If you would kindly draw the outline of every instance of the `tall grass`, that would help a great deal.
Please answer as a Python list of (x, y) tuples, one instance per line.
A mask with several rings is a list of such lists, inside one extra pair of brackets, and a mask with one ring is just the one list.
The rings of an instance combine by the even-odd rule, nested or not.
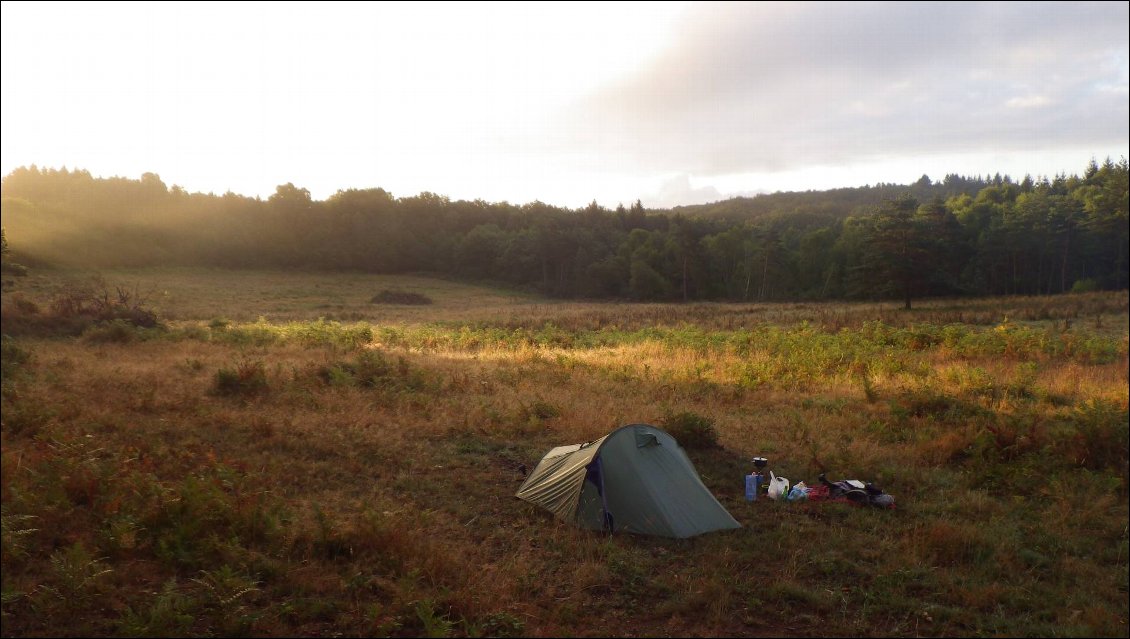
[[(5, 633), (104, 636), (349, 634), (371, 636), (750, 635), (1127, 635), (1127, 352), (1125, 294), (942, 303), (907, 316), (875, 306), (767, 305), (557, 305), (517, 298), (488, 312), (469, 293), (457, 299), (473, 310), (460, 322), (447, 287), (415, 282), (436, 304), (392, 317), (336, 320), (325, 314), (260, 321), (210, 302), (180, 308), (166, 330), (127, 340), (18, 337), (4, 340), (0, 485), (3, 507), (2, 606)], [(685, 540), (599, 535), (568, 526), (513, 496), (524, 475), (553, 446), (590, 440), (630, 421), (664, 425), (683, 441), (705, 483), (744, 528)], [(775, 474), (814, 483), (818, 474), (875, 481), (898, 499), (894, 512), (831, 503), (745, 502), (742, 481), (752, 455), (766, 455)], [(354, 281), (360, 305), (392, 282)], [(249, 307), (261, 296), (247, 274)]]

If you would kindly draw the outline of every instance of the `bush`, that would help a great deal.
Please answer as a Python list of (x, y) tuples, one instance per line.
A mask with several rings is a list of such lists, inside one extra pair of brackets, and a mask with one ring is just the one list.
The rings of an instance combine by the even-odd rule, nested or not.
[(263, 362), (246, 360), (238, 363), (234, 369), (222, 368), (215, 374), (213, 390), (215, 394), (223, 396), (252, 396), (266, 392), (269, 387)]
[(434, 303), (431, 299), (423, 294), (406, 291), (385, 289), (376, 295), (371, 299), (371, 303), (378, 304), (419, 305), (428, 305)]
[(1093, 279), (1088, 278), (1086, 279), (1076, 280), (1071, 289), (1071, 293), (1084, 293), (1097, 291), (1099, 289), (1097, 281)]
[(55, 315), (62, 317), (82, 316), (101, 321), (124, 320), (137, 327), (152, 328), (158, 324), (155, 312), (143, 308), (146, 302), (138, 290), (130, 290), (117, 285), (112, 292), (109, 286), (102, 277), (95, 277), (84, 283), (71, 283), (52, 301), (52, 310)]
[(1076, 430), (1071, 448), (1076, 462), (1083, 467), (1095, 470), (1111, 470), (1125, 474), (1130, 463), (1130, 421), (1127, 410), (1112, 400), (1091, 399), (1077, 407), (1071, 418)]
[(683, 448), (690, 449), (704, 449), (720, 447), (717, 430), (715, 428), (713, 419), (691, 412), (681, 412), (679, 413), (668, 413), (662, 423), (665, 430), (676, 439)]
[(379, 351), (374, 349), (364, 351), (357, 355), (353, 361), (339, 362), (319, 367), (315, 372), (316, 376), (329, 386), (355, 386), (365, 388), (398, 391), (416, 391), (425, 389), (431, 385), (424, 372), (410, 365), (406, 359), (399, 356), (394, 364)]
[(31, 357), (31, 353), (16, 346), (15, 339), (7, 335), (3, 335), (0, 339), (0, 367), (2, 367), (2, 377), (7, 378), (10, 374), (29, 361)]
[(126, 320), (116, 319), (111, 321), (92, 325), (82, 332), (82, 340), (93, 343), (111, 343), (126, 344), (135, 341), (138, 337), (138, 330)]

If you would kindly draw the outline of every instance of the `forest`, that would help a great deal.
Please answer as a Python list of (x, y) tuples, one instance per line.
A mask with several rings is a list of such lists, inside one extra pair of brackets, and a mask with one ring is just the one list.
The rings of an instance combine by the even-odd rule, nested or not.
[(901, 300), (909, 307), (913, 299), (942, 296), (1028, 295), (1128, 288), (1128, 164), (1109, 159), (1089, 164), (1081, 175), (1015, 179), (1008, 176), (922, 178), (910, 185), (886, 184), (821, 191), (775, 193), (667, 210), (646, 210), (639, 202), (610, 209), (595, 202), (576, 210), (545, 204), (453, 200), (430, 192), (399, 198), (380, 188), (341, 190), (324, 200), (314, 200), (308, 190), (287, 182), (265, 200), (236, 194), (191, 193), (148, 172), (138, 179), (93, 177), (88, 171), (21, 167), (2, 179), (3, 225), (13, 261), (99, 268), (173, 265), (246, 269), (271, 268), (392, 274), (427, 273), (464, 281), (496, 283), (560, 298), (659, 301)]

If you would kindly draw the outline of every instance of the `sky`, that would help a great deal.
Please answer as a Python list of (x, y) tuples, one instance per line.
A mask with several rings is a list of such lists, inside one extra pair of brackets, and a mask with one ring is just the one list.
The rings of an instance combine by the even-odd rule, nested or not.
[(594, 200), (608, 208), (641, 200), (648, 208), (695, 204), (760, 193), (914, 182), (921, 176), (1008, 174), (1015, 177), (1081, 173), (1089, 161), (1130, 156), (1129, 3), (847, 3), (583, 3), (179, 3), (1, 3), (0, 173), (24, 166), (84, 168), (96, 176), (138, 178), (147, 171), (190, 191), (269, 197), (279, 184), (292, 183), (322, 200), (343, 189), (380, 187), (401, 198), (427, 191), (455, 199), (546, 203), (578, 209)]

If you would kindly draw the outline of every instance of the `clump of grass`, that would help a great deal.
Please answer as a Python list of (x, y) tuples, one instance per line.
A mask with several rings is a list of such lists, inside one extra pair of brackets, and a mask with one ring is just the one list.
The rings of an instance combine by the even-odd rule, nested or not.
[(350, 361), (338, 362), (317, 367), (315, 375), (329, 386), (352, 386), (371, 389), (419, 391), (428, 388), (432, 385), (426, 373), (420, 369), (411, 365), (404, 357), (398, 357), (394, 363), (380, 351), (375, 349), (369, 349), (361, 352)]
[(530, 416), (542, 420), (550, 419), (559, 416), (561, 412), (560, 408), (540, 398), (531, 403), (526, 409)]
[(679, 442), (682, 447), (688, 449), (702, 449), (719, 448), (718, 433), (713, 419), (696, 413), (687, 411), (675, 413), (669, 412), (663, 419), (661, 424), (666, 431)]
[(1094, 470), (1103, 470), (1107, 469), (1122, 473), (1125, 485), (1127, 468), (1130, 463), (1130, 421), (1125, 405), (1119, 406), (1113, 402), (1096, 399), (1092, 399), (1077, 407), (1072, 417), (1076, 432), (1072, 439), (1075, 461), (1081, 466)]
[(95, 596), (102, 577), (112, 572), (102, 558), (94, 557), (88, 549), (81, 542), (56, 551), (50, 556), (51, 576), (49, 583), (40, 585), (37, 593), (45, 597), (58, 599), (65, 609), (76, 610)]
[(194, 610), (197, 606), (193, 598), (180, 592), (175, 577), (165, 583), (160, 593), (154, 594), (152, 601), (136, 610), (132, 606), (128, 606), (119, 623), (119, 635), (131, 637), (168, 636), (187, 636), (195, 619)]
[(864, 392), (865, 397), (868, 403), (875, 403), (878, 399), (878, 393), (876, 389), (871, 374), (865, 370), (858, 375)]
[(970, 418), (987, 415), (988, 411), (976, 404), (929, 389), (921, 389), (904, 393), (890, 403), (892, 414), (899, 416), (927, 417), (938, 421), (949, 422), (964, 422)]
[(19, 369), (31, 359), (31, 353), (17, 345), (14, 338), (5, 334), (0, 339), (0, 376), (6, 379), (14, 372)]
[(27, 556), (27, 538), (37, 532), (37, 528), (31, 527), (31, 523), (37, 518), (33, 515), (0, 514), (0, 546), (5, 557), (9, 559), (19, 559)]
[(260, 361), (242, 360), (236, 364), (234, 368), (222, 368), (217, 371), (214, 379), (213, 392), (221, 396), (241, 396), (245, 397), (263, 394), (269, 389), (269, 385), (264, 364)]
[(371, 299), (371, 303), (376, 304), (407, 305), (429, 305), (433, 303), (432, 299), (420, 293), (395, 289), (385, 289), (378, 293)]
[(119, 344), (127, 344), (138, 340), (139, 336), (138, 328), (123, 319), (115, 319), (107, 322), (95, 324), (84, 330), (82, 334), (82, 339), (88, 342), (102, 344), (112, 343)]

